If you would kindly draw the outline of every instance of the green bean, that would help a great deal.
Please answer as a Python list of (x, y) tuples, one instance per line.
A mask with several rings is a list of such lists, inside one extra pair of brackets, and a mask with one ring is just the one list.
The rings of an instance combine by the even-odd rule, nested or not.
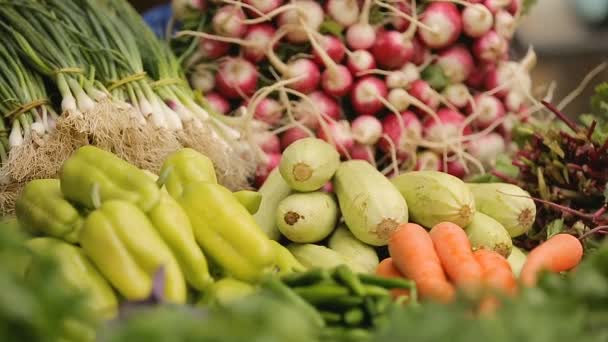
[(292, 287), (299, 286), (313, 285), (314, 284), (326, 280), (331, 279), (331, 275), (329, 274), (328, 270), (324, 269), (316, 269), (304, 272), (293, 273), (282, 276), (281, 279), (284, 283)]
[(347, 325), (354, 326), (356, 326), (362, 323), (365, 317), (363, 310), (359, 308), (354, 308), (344, 313), (344, 318), (343, 316), (344, 321)]
[(297, 287), (293, 288), (294, 292), (309, 302), (313, 304), (322, 303), (326, 303), (338, 297), (348, 296), (349, 290), (346, 288), (338, 285), (326, 284), (318, 284), (314, 285), (305, 287)]
[(349, 267), (345, 265), (341, 265), (336, 267), (334, 271), (334, 275), (337, 281), (342, 283), (349, 288), (352, 292), (358, 296), (364, 296), (364, 290), (363, 285), (360, 280), (355, 273), (352, 272)]

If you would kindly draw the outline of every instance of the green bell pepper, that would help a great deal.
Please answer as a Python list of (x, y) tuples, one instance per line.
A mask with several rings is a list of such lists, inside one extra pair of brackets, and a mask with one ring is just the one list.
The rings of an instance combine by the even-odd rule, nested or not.
[(40, 234), (40, 233), (65, 240), (71, 243), (75, 243), (78, 239), (79, 232), (84, 220), (76, 208), (65, 199), (61, 191), (60, 182), (58, 179), (39, 179), (28, 182), (22, 192), (16, 201), (15, 206), (16, 215), (20, 225), (24, 229), (34, 234)]
[(185, 187), (189, 184), (197, 182), (206, 182), (217, 183), (217, 178), (213, 163), (209, 158), (193, 149), (189, 148), (183, 148), (168, 156), (161, 167), (160, 174), (161, 181), (165, 186), (170, 195), (177, 199), (182, 195)]
[(195, 236), (197, 241), (207, 255), (229, 275), (242, 281), (255, 281), (274, 263), (275, 251), (270, 241), (265, 235), (247, 210), (228, 189), (218, 184), (199, 182), (185, 187), (182, 197), (178, 200), (190, 218)]
[[(88, 295), (87, 300), (87, 306), (95, 316), (101, 319), (111, 319), (117, 315), (118, 301), (110, 285), (86, 256), (81, 248), (75, 246), (67, 243), (61, 240), (49, 237), (40, 237), (28, 240), (24, 244), (34, 253), (53, 257), (58, 263), (60, 276), (65, 285), (76, 290), (82, 291)], [(31, 263), (27, 268), (25, 276), (33, 272), (37, 272), (37, 263)]]
[(161, 192), (161, 198), (158, 204), (149, 211), (148, 216), (154, 227), (171, 250), (184, 273), (187, 281), (194, 289), (203, 290), (214, 281), (209, 273), (207, 261), (200, 247), (197, 245), (189, 218), (178, 202), (163, 189)]
[(82, 146), (72, 156), (65, 161), (60, 170), (61, 189), (66, 198), (90, 209), (95, 209), (106, 200), (122, 200), (136, 204), (142, 211), (147, 212), (158, 203), (160, 196), (159, 188), (142, 170), (111, 153), (92, 146)]
[(103, 203), (100, 208), (92, 212), (85, 221), (80, 236), (80, 243), (85, 252), (114, 287), (126, 298), (130, 300), (139, 300), (147, 298), (151, 293), (154, 275), (162, 266), (164, 270), (164, 296), (167, 301), (177, 303), (184, 303), (186, 299), (186, 287), (184, 277), (178, 263), (167, 245), (156, 230), (146, 215), (136, 206), (130, 202), (119, 200), (112, 200)]

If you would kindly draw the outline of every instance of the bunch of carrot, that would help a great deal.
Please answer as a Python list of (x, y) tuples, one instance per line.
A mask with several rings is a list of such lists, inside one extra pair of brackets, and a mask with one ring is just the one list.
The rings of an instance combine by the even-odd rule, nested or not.
[[(434, 300), (447, 303), (453, 301), (458, 289), (468, 294), (481, 294), (480, 310), (485, 312), (495, 309), (498, 303), (497, 298), (482, 291), (498, 292), (507, 296), (514, 296), (518, 291), (519, 284), (506, 258), (494, 251), (483, 249), (473, 250), (464, 230), (457, 225), (449, 222), (443, 222), (433, 227), (430, 232), (417, 224), (409, 223), (402, 224), (392, 236), (389, 242), (390, 257), (385, 259), (379, 264), (376, 273), (386, 277), (404, 277), (415, 281), (420, 299)], [(541, 271), (561, 272), (572, 269), (579, 263), (583, 255), (582, 243), (573, 236), (566, 234), (557, 234), (530, 252), (520, 274), (520, 283), (525, 286), (534, 286)], [(392, 294), (397, 297), (406, 294), (401, 290), (395, 290)]]

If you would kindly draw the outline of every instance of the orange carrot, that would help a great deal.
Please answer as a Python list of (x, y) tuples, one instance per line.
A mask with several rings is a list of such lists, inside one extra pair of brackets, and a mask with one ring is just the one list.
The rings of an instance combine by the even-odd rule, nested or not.
[[(406, 278), (399, 271), (395, 266), (391, 257), (389, 257), (382, 260), (379, 264), (376, 270), (376, 275), (388, 278)], [(394, 289), (390, 291), (392, 296), (396, 298), (403, 296), (409, 296), (409, 291), (404, 289)]]
[(464, 230), (456, 224), (448, 222), (444, 222), (436, 225), (431, 229), (430, 234), (433, 243), (438, 256), (445, 271), (449, 277), (457, 286), (469, 289), (473, 289), (478, 288), (481, 283), (482, 277), (482, 269), (473, 256), (470, 243)]
[(440, 261), (434, 248), (433, 243), (427, 231), (419, 225), (407, 223), (399, 226), (398, 230), (392, 234), (388, 244), (393, 263), (400, 272), (406, 277), (414, 281), (421, 298), (432, 299), (444, 302), (449, 302), (454, 298), (455, 292), (454, 288), (447, 280)]
[(491, 289), (499, 290), (508, 295), (514, 295), (517, 290), (517, 283), (510, 265), (506, 259), (497, 252), (485, 249), (480, 249), (473, 253), (475, 259), (482, 269), (483, 284)]
[(553, 272), (562, 272), (573, 268), (578, 265), (582, 258), (583, 254), (583, 246), (577, 238), (568, 234), (557, 234), (552, 237), (532, 250), (529, 254), (522, 269), (520, 277), (524, 285), (529, 286), (535, 286), (539, 273), (543, 270), (547, 270)]

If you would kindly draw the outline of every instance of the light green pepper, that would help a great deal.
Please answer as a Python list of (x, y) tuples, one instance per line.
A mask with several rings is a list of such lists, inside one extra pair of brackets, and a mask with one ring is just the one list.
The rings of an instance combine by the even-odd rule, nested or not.
[(215, 172), (213, 163), (209, 158), (193, 149), (189, 148), (183, 148), (168, 156), (161, 167), (160, 174), (161, 181), (165, 186), (170, 195), (177, 199), (182, 195), (185, 187), (189, 184), (202, 181), (206, 182), (217, 183), (217, 178)]

